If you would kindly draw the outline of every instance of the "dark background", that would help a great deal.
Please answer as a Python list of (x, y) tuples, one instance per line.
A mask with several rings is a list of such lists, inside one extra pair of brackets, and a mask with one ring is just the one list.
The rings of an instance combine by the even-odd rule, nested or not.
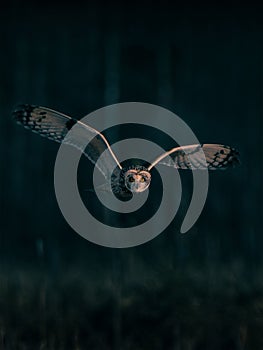
[[(44, 3), (26, 3), (14, 1), (2, 5), (0, 16), (0, 70), (1, 214), (0, 259), (0, 349), (174, 349), (178, 350), (263, 349), (263, 328), (262, 185), (262, 83), (263, 74), (262, 7), (254, 3), (246, 4), (230, 1), (228, 5), (191, 3), (139, 3), (133, 2), (108, 4), (100, 2)], [(208, 199), (202, 215), (187, 235), (181, 235), (179, 230), (191, 191), (186, 179), (183, 203), (174, 221), (160, 236), (142, 246), (121, 250), (97, 246), (83, 239), (69, 227), (61, 214), (56, 201), (53, 184), (53, 169), (58, 145), (31, 133), (16, 125), (10, 116), (13, 109), (19, 102), (43, 105), (79, 118), (105, 105), (127, 101), (148, 102), (166, 107), (184, 119), (202, 142), (218, 142), (236, 147), (241, 153), (241, 166), (229, 171), (211, 173)]]

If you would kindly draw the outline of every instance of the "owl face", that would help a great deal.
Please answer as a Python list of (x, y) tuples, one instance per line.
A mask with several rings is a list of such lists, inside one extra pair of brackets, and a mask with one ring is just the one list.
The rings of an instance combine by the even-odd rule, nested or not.
[(126, 172), (124, 176), (125, 180), (125, 185), (127, 189), (134, 193), (138, 193), (144, 191), (149, 187), (151, 179), (151, 176), (149, 172), (145, 170), (141, 170), (131, 169)]

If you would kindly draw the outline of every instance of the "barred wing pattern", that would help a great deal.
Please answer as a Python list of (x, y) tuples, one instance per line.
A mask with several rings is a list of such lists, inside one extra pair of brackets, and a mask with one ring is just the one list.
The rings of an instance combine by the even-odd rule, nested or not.
[[(15, 120), (26, 128), (42, 136), (57, 142), (71, 145), (81, 150), (88, 159), (98, 167), (97, 163), (96, 163), (100, 155), (106, 150), (108, 150), (99, 169), (106, 179), (110, 179), (109, 169), (118, 166), (121, 170), (121, 166), (113, 152), (108, 142), (104, 136), (96, 130), (84, 123), (61, 113), (48, 108), (30, 105), (20, 105), (15, 109), (13, 113)], [(73, 132), (70, 136), (67, 135), (69, 131), (75, 125)], [(87, 146), (87, 140), (92, 140)]]
[(193, 170), (198, 169), (210, 169), (208, 170), (225, 169), (231, 167), (239, 163), (238, 153), (235, 149), (225, 145), (215, 144), (202, 144), (204, 145), (196, 144), (198, 145), (193, 145), (177, 147), (163, 154), (154, 161), (148, 169), (149, 170), (158, 163), (180, 169), (189, 169)]

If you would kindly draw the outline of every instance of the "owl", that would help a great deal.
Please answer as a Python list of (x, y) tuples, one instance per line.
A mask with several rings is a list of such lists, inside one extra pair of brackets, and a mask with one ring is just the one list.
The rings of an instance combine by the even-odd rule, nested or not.
[[(151, 183), (151, 171), (157, 164), (161, 164), (179, 169), (207, 169), (211, 170), (224, 169), (231, 167), (239, 163), (239, 157), (238, 153), (234, 148), (220, 144), (196, 144), (176, 147), (162, 154), (154, 160), (147, 167), (139, 164), (133, 164), (123, 167), (118, 160), (105, 136), (94, 128), (78, 120), (56, 111), (45, 107), (30, 105), (20, 105), (14, 110), (13, 115), (16, 122), (42, 136), (54, 141), (71, 145), (81, 150), (86, 157), (96, 166), (103, 175), (107, 181), (110, 181), (112, 190), (116, 197), (124, 201), (129, 200), (133, 194), (141, 193), (148, 189)], [(77, 124), (78, 126), (78, 138), (73, 138), (67, 135), (70, 129)], [(100, 155), (108, 148), (108, 156), (98, 165), (97, 161)], [(86, 144), (85, 139), (92, 140), (84, 149), (83, 145)], [(111, 169), (115, 169), (112, 174)]]

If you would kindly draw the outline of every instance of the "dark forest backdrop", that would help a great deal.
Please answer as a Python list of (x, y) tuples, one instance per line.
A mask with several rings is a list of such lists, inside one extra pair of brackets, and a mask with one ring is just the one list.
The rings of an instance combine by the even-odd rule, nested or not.
[[(246, 5), (235, 2), (224, 5), (148, 3), (107, 4), (103, 3), (23, 3), (15, 0), (2, 7), (0, 15), (0, 140), (1, 163), (0, 179), (1, 201), (0, 270), (0, 349), (176, 349), (180, 350), (263, 349), (263, 312), (262, 155), (263, 39), (262, 7), (254, 4)], [(68, 226), (57, 205), (53, 185), (53, 169), (58, 145), (31, 133), (16, 125), (11, 117), (11, 111), (19, 102), (43, 105), (79, 118), (105, 105), (127, 101), (148, 102), (166, 107), (184, 119), (202, 142), (218, 142), (232, 145), (240, 151), (242, 166), (233, 170), (211, 174), (208, 199), (202, 215), (187, 235), (180, 235), (179, 229), (184, 213), (184, 203), (172, 224), (157, 238), (139, 247), (121, 250), (97, 246), (83, 239)], [(192, 192), (185, 182), (185, 199)]]

